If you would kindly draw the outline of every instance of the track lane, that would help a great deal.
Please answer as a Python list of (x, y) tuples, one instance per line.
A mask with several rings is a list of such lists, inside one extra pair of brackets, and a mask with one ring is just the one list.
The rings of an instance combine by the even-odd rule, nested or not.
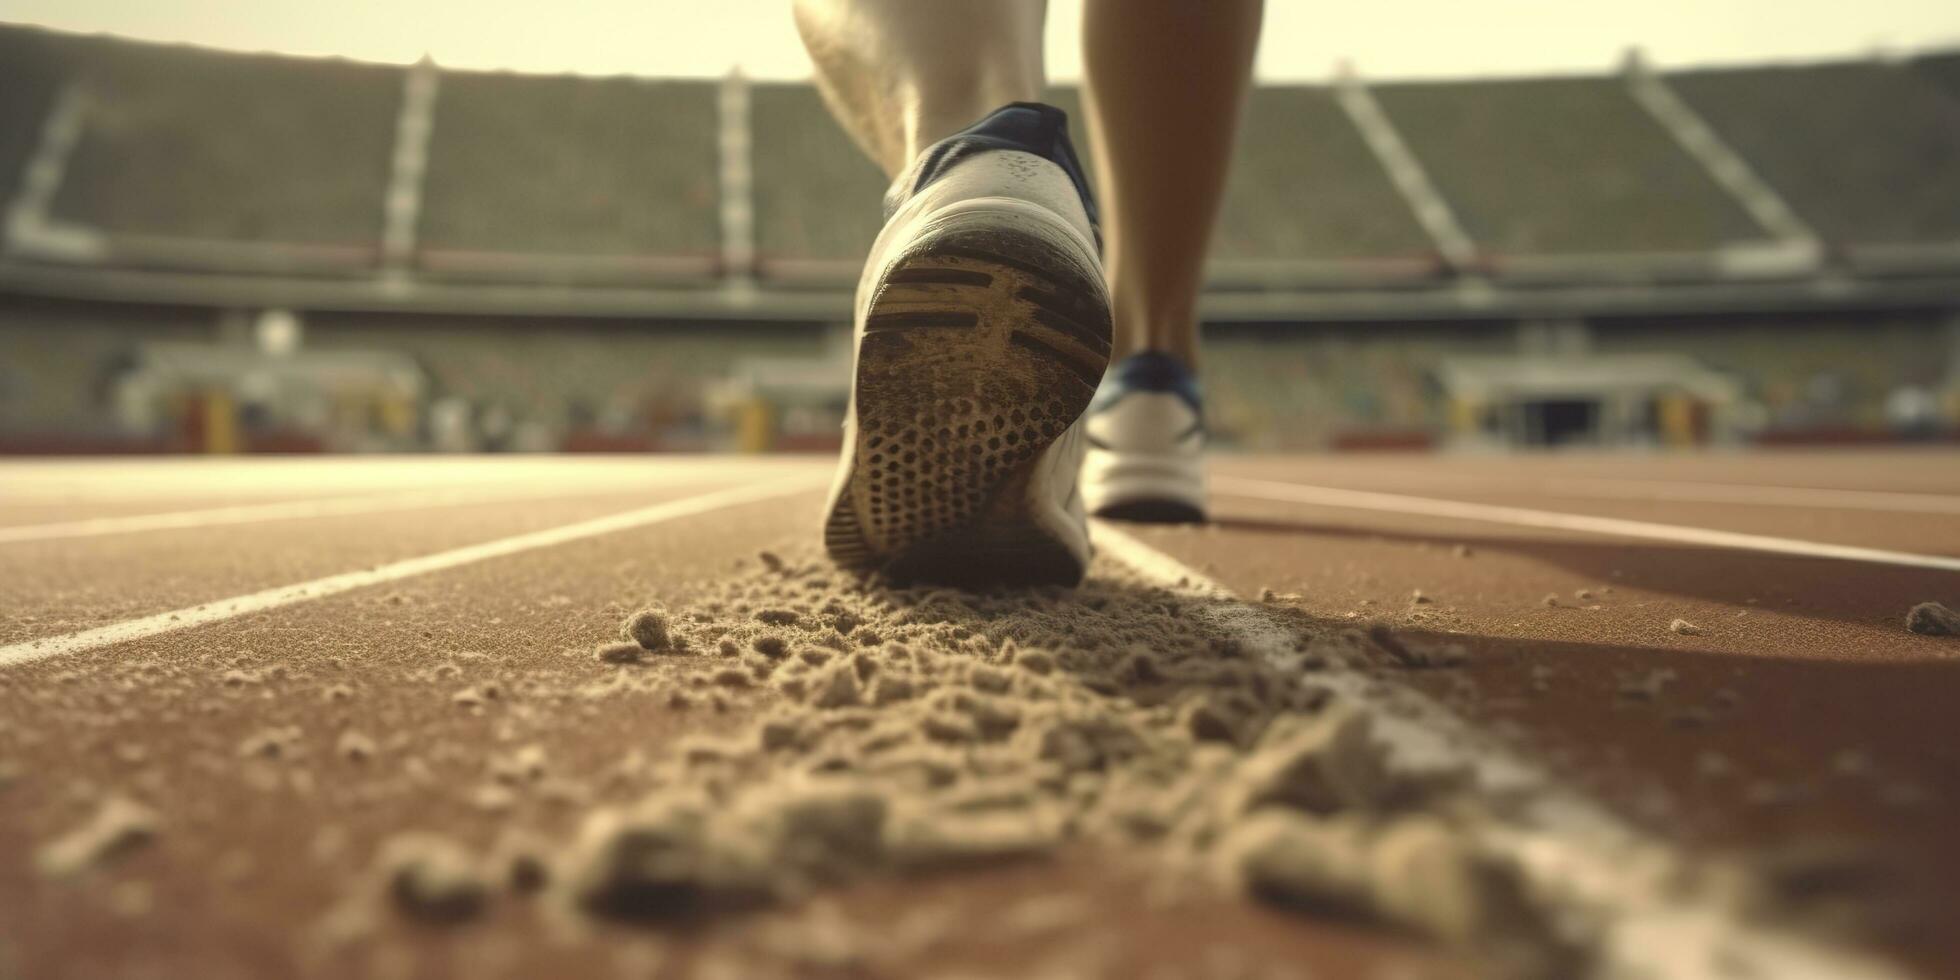
[[(609, 975), (641, 953), (671, 963), (752, 940), (763, 924), (743, 919), (688, 937), (609, 927), (576, 943), (552, 942), (523, 906), (507, 902), (493, 920), (454, 935), (385, 921), (373, 941), (311, 957), (307, 937), (356, 882), (381, 839), (405, 828), (431, 829), (487, 850), (510, 825), (562, 837), (589, 804), (632, 800), (649, 789), (647, 762), (673, 753), (680, 739), (726, 731), (739, 717), (704, 706), (677, 712), (651, 692), (579, 693), (619, 672), (591, 658), (591, 643), (614, 636), (620, 616), (645, 600), (684, 605), (689, 582), (755, 563), (759, 549), (808, 543), (822, 491), (539, 549), (177, 633), (0, 671), (0, 712), (5, 734), (34, 733), (12, 757), (23, 771), (0, 818), (0, 853), (21, 853), (79, 820), (102, 791), (130, 786), (164, 808), (165, 837), (86, 889), (34, 879), (24, 862), (0, 862), (0, 904), (30, 910), (15, 930), (19, 962), (31, 976), (54, 964), (78, 974), (111, 974), (135, 967), (208, 976), (337, 975), (404, 969), (416, 974)], [(1024, 974), (1080, 955), (1126, 976), (1168, 963), (1194, 970), (1218, 958), (1307, 963), (1323, 973), (1445, 979), (1464, 976), (1447, 959), (1392, 935), (1205, 898), (1155, 899), (1151, 878), (1119, 855), (1075, 851), (1059, 862), (941, 880), (869, 882), (784, 912), (787, 917), (840, 916), (880, 942), (917, 911), (935, 907), (959, 910), (963, 927), (916, 970), (962, 968)], [(531, 744), (542, 746), (561, 790), (522, 797), (509, 811), (486, 811), (472, 796), (488, 781), (483, 759)], [(1004, 932), (1008, 912), (1062, 896), (1089, 910), (1068, 928), (1021, 935)], [(347, 729), (374, 736), (380, 751), (361, 779), (336, 778), (335, 739)], [(303, 733), (292, 756), (271, 760), (239, 755), (257, 732), (292, 725)], [(457, 706), (452, 694), (495, 681), (505, 693), (474, 710)], [(647, 671), (694, 670), (694, 658), (656, 658)], [(119, 914), (116, 895), (145, 894), (143, 914)], [(351, 689), (346, 701), (328, 696), (337, 684)], [(228, 686), (232, 670), (253, 679)]]
[(311, 519), (19, 543), (0, 546), (0, 647), (220, 601), (269, 588), (396, 562), (506, 536), (533, 532), (716, 490), (726, 484), (684, 484), (597, 495), (575, 494), (563, 498), (477, 503), (424, 510), (323, 516)]
[[(1322, 507), (1566, 531), (1627, 539), (1656, 540), (1692, 546), (1728, 548), (1960, 572), (1960, 516), (1854, 514), (1814, 510), (1799, 511), (1654, 501), (1544, 501), (1543, 494), (1477, 495), (1415, 495), (1223, 476), (1212, 479), (1213, 493)], [(1795, 528), (1807, 538), (1768, 533)]]
[[(1871, 850), (1892, 874), (1886, 886), (1921, 911), (1960, 902), (1960, 851), (1947, 828), (1960, 785), (1951, 708), (1960, 698), (1960, 654), (1950, 640), (1909, 634), (1901, 624), (1906, 607), (1928, 598), (1954, 598), (1957, 577), (1949, 572), (1615, 539), (1556, 530), (1223, 497), (1206, 529), (1136, 529), (1142, 539), (1249, 596), (1267, 589), (1289, 595), (1278, 604), (1327, 627), (1380, 625), (1466, 647), (1470, 663), (1459, 671), (1412, 672), (1406, 677), (1494, 730), (1514, 732), (1574, 782), (1598, 792), (1646, 825), (1695, 845), (1796, 848), (1831, 839)], [(1935, 973), (1960, 966), (1960, 951), (1924, 930), (1897, 938), (1893, 948)], [(1669, 678), (1652, 698), (1623, 695), (1664, 671)], [(1700, 626), (1698, 636), (1670, 631), (1675, 618)]]
[(1592, 480), (1622, 483), (1712, 483), (1733, 486), (1960, 495), (1960, 463), (1950, 445), (1919, 448), (1740, 450), (1630, 453), (1578, 450), (1539, 453), (1335, 454), (1282, 455), (1266, 454), (1218, 455), (1211, 461), (1214, 473), (1411, 493), (1424, 483), (1447, 484), (1477, 481), (1530, 484), (1552, 480)]
[[(21, 770), (0, 811), (0, 852), (19, 855), (79, 821), (103, 791), (133, 791), (160, 808), (164, 840), (110, 872), (118, 881), (146, 881), (154, 890), (148, 914), (122, 917), (104, 903), (114, 886), (82, 888), (38, 878), (30, 861), (0, 861), (0, 905), (26, 912), (7, 927), (26, 975), (112, 975), (144, 965), (174, 975), (267, 976), (304, 973), (307, 936), (360, 872), (380, 838), (408, 826), (442, 830), (487, 846), (507, 819), (473, 804), (486, 755), (538, 741), (548, 746), (554, 774), (578, 780), (566, 804), (526, 801), (527, 817), (562, 823), (587, 800), (625, 798), (643, 785), (634, 766), (686, 734), (718, 731), (713, 712), (665, 712), (650, 696), (589, 700), (562, 692), (615, 671), (588, 656), (592, 643), (611, 637), (630, 603), (664, 598), (810, 523), (818, 501), (806, 490), (802, 497), (747, 505), (497, 558), (212, 624), (0, 671), (0, 710), (9, 760)], [(295, 751), (277, 760), (240, 755), (253, 734), (290, 725), (306, 733)], [(360, 731), (378, 743), (373, 766), (359, 767), (336, 756), (335, 741), (345, 731)], [(501, 701), (473, 711), (452, 702), (458, 690), (491, 682), (505, 685)], [(450, 945), (409, 931), (404, 941)]]
[(815, 484), (811, 478), (760, 485), (741, 485), (551, 527), (403, 559), (377, 566), (264, 589), (68, 634), (20, 642), (0, 648), (0, 667), (13, 666), (215, 623), (270, 610), (524, 552), (712, 512), (732, 506), (776, 499), (803, 491)]
[[(598, 799), (628, 799), (640, 786), (610, 776), (633, 756), (665, 752), (687, 732), (714, 732), (726, 717), (700, 711), (684, 717), (632, 696), (602, 702), (526, 696), (526, 677), (604, 676), (585, 654), (635, 601), (675, 598), (682, 584), (762, 549), (809, 536), (818, 494), (681, 525), (663, 525), (485, 562), (181, 634), (0, 672), (0, 719), (26, 721), (0, 731), (0, 742), (33, 733), (2, 754), (27, 763), (0, 819), (0, 852), (19, 853), (74, 822), (104, 788), (157, 786), (186, 797), (168, 843), (113, 871), (117, 883), (152, 883), (147, 914), (120, 912), (115, 887), (64, 892), (0, 869), (0, 905), (54, 905), (28, 951), (111, 971), (135, 962), (205, 967), (213, 949), (230, 958), (204, 975), (287, 973), (296, 965), (292, 924), (313, 921), (383, 834), (412, 822), (487, 844), (509, 819), (473, 805), (483, 751), (540, 741), (560, 770)], [(1936, 836), (1941, 803), (1867, 810), (1859, 782), (1824, 783), (1813, 800), (1763, 805), (1749, 799), (1757, 784), (1812, 780), (1845, 724), (1909, 730), (1865, 749), (1876, 788), (1920, 776), (1901, 756), (1946, 736), (1930, 712), (1957, 695), (1922, 663), (1930, 649), (1855, 642), (1891, 628), (1893, 596), (1927, 579), (1888, 579), (1865, 589), (1774, 563), (1727, 575), (1687, 575), (1712, 559), (1522, 528), (1474, 536), (1463, 522), (1400, 520), (1235, 502), (1217, 531), (1144, 532), (1164, 548), (1252, 596), (1267, 585), (1329, 603), (1324, 621), (1334, 627), (1377, 616), (1413, 630), (1493, 629), (1468, 636), (1480, 698), (1458, 698), (1450, 676), (1416, 677), (1477, 719), (1522, 733), (1568, 775), (1667, 833), (1713, 844), (1789, 840), (1826, 831), (1868, 836), (1874, 827), (1912, 844)], [(1151, 911), (1146, 903), (1129, 911), (1155, 935), (1221, 938), (1351, 975), (1331, 963), (1388, 964), (1410, 976), (1448, 976), (1446, 967), (1397, 943), (1230, 907)], [(518, 933), (491, 942), (393, 930), (358, 959), (327, 962), (322, 975), (396, 968), (476, 974), (529, 968), (615, 969), (613, 950), (646, 940), (621, 933), (532, 959)], [(913, 895), (946, 894), (981, 910), (1057, 892), (1094, 895), (1113, 909), (1146, 886), (1087, 856), (1061, 870), (913, 889), (879, 885), (835, 898), (848, 914), (867, 922), (894, 921)], [(388, 793), (337, 795), (329, 778), (307, 788), (298, 771), (332, 764), (332, 739), (346, 727), (405, 735), (384, 753)], [(1788, 681), (1777, 649), (1802, 661), (1853, 654), (1849, 668), (1896, 664), (1899, 675), (1838, 673), (1843, 689), (1870, 693), (1851, 712), (1818, 698), (1813, 681)], [(1683, 601), (1763, 618), (1698, 637), (1648, 636), (1645, 625)], [(239, 759), (240, 744), (268, 725), (305, 728), (306, 767)], [(1702, 733), (1673, 731), (1667, 711), (1704, 701), (1724, 685), (1744, 692), (1742, 705)], [(1680, 674), (1662, 704), (1620, 704), (1618, 679), (1659, 665)], [(1544, 609), (1539, 588), (1563, 589), (1611, 583), (1626, 607)], [(449, 703), (450, 693), (487, 677), (509, 681), (510, 703), (474, 715)], [(1721, 744), (1737, 772), (1712, 783), (1695, 771), (1696, 745)], [(1557, 616), (1569, 627), (1616, 608), (1627, 633), (1547, 632)], [(561, 826), (574, 810), (528, 800), (516, 812), (540, 827)], [(1735, 737), (1737, 728), (1793, 734), (1778, 752)], [(1531, 664), (1557, 666), (1553, 697), (1529, 690)], [(988, 962), (984, 929), (946, 962)], [(1429, 590), (1428, 618), (1402, 618), (1410, 588)], [(203, 655), (258, 679), (227, 688)], [(339, 708), (321, 698), (331, 683), (348, 683), (357, 697)], [(1644, 740), (1666, 749), (1652, 758), (1627, 748)], [(1177, 932), (1190, 921), (1212, 922), (1216, 932)], [(237, 854), (260, 859), (235, 880)], [(270, 867), (263, 856), (285, 854), (291, 867)], [(1696, 594), (1729, 582), (1713, 603)], [(1473, 541), (1467, 559), (1451, 547)]]

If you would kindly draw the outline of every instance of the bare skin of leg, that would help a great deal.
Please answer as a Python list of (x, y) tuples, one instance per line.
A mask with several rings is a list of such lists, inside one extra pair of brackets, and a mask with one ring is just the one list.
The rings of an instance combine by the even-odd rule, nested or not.
[(967, 127), (1007, 102), (1040, 100), (1045, 83), (1042, 37), (1046, 0), (795, 0), (795, 21), (815, 65), (818, 86), (830, 108), (854, 139), (890, 176), (895, 176), (929, 144)]
[(1084, 30), (1086, 94), (1104, 220), (1105, 262), (1111, 288), (1117, 357), (1151, 349), (1165, 352), (1196, 368), (1198, 342), (1196, 301), (1203, 283), (1204, 265), (1246, 92), (1263, 13), (1262, 0), (1086, 0)]
[[(1086, 95), (1104, 216), (1105, 257), (1114, 305), (1117, 356), (1148, 350), (1166, 351), (1194, 368), (1197, 360), (1196, 302), (1263, 14), (1262, 0), (1086, 0), (1084, 30)], [(1046, 0), (795, 0), (796, 23), (816, 66), (818, 87), (845, 128), (888, 175), (895, 175), (926, 147), (1008, 102), (1040, 100), (1044, 86), (1042, 37)]]

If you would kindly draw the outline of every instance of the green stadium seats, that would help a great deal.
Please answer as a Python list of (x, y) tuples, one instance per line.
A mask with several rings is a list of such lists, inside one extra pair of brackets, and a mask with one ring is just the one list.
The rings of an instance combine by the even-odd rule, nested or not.
[(39, 32), (0, 30), (0, 66), (4, 66), (4, 84), (0, 84), (0, 188), (9, 193), (19, 187), (28, 162), (38, 147), (47, 115), (53, 108), (66, 79), (73, 75), (74, 42), (62, 36)]
[(1660, 253), (1706, 250), (1766, 237), (1760, 228), (1630, 96), (1621, 80), (1609, 78), (1551, 78), (1541, 79), (1376, 85), (1375, 97), (1478, 247), (1498, 257), (1562, 254)]
[[(634, 257), (692, 259), (677, 266), (697, 277), (713, 275), (720, 247), (717, 83), (445, 71), (439, 77), (418, 240), (431, 270), (506, 270), (513, 275), (577, 272), (576, 259), (589, 259), (597, 269), (632, 275), (631, 263), (608, 261)], [(553, 255), (573, 261), (548, 264)], [(527, 268), (523, 256), (538, 260)]]
[[(80, 132), (42, 219), (68, 251), (10, 241), (17, 257), (102, 265), (363, 277), (379, 272), (389, 204), (408, 69), (335, 60), (240, 54), (0, 26), (0, 184), (14, 204), (64, 90), (83, 97)], [(412, 247), (404, 274), (455, 289), (485, 281), (522, 287), (649, 286), (706, 290), (750, 269), (724, 268), (721, 80), (668, 81), (441, 70), (437, 79), (412, 234), (389, 239)], [(1481, 255), (1482, 269), (1509, 283), (1706, 279), (1733, 271), (1771, 237), (1631, 95), (1625, 78), (1591, 77), (1374, 84), (1369, 91)], [(1960, 256), (1960, 54), (1895, 63), (1865, 62), (1670, 74), (1666, 83), (1854, 270), (1886, 275), (1951, 272)], [(1215, 237), (1210, 283), (1224, 292), (1431, 287), (1451, 279), (1435, 244), (1328, 86), (1260, 86), (1249, 99)], [(846, 288), (879, 226), (884, 176), (837, 126), (807, 83), (748, 84), (754, 270), (761, 285), (793, 298)], [(1095, 156), (1078, 88), (1056, 85), (1047, 98), (1070, 113), (1085, 163)]]
[(1952, 242), (1960, 239), (1960, 97), (1905, 65), (1858, 62), (1785, 67), (1691, 72), (1669, 75), (1669, 85), (1827, 241), (1834, 243), (1888, 244)]
[(787, 277), (819, 276), (856, 281), (857, 267), (881, 227), (881, 198), (887, 183), (882, 173), (831, 118), (814, 88), (803, 84), (760, 83), (750, 89), (752, 167), (758, 259), (765, 279), (773, 273)]
[(116, 234), (247, 244), (270, 243), (326, 247), (323, 262), (371, 263), (379, 247), (384, 192), (391, 158), (403, 69), (332, 60), (232, 54), (184, 47), (96, 41), (82, 44), (74, 65), (87, 99), (81, 140), (70, 156), (50, 212), (53, 218)]

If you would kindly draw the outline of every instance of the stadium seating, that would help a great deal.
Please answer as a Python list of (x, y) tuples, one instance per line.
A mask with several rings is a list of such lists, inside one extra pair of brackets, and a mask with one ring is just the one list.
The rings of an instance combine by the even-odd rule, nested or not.
[(75, 66), (88, 98), (82, 139), (69, 159), (51, 216), (113, 233), (239, 243), (282, 243), (345, 247), (353, 258), (371, 261), (381, 233), (383, 196), (390, 164), (402, 70), (335, 60), (282, 58), (146, 44), (97, 42), (84, 44)]
[(73, 56), (73, 42), (62, 36), (37, 32), (0, 30), (0, 66), (4, 66), (4, 84), (0, 84), (0, 190), (9, 193), (18, 188), (26, 165), (38, 145), (45, 120), (72, 69), (68, 63)]
[(1267, 327), (1215, 329), (1206, 335), (1203, 371), (1210, 378), (1231, 378), (1230, 384), (1208, 386), (1207, 413), (1220, 445), (1237, 449), (1270, 451), (1403, 442), (1440, 429), (1446, 411), (1441, 397), (1429, 378), (1444, 357), (1465, 354), (1503, 354), (1515, 351), (1514, 333), (1504, 324), (1330, 324), (1307, 330)]
[(1620, 80), (1599, 78), (1538, 79), (1382, 85), (1373, 89), (1380, 103), (1473, 240), (1484, 250), (1501, 255), (1628, 253), (1703, 250), (1764, 236), (1747, 214), (1633, 101)]
[(0, 312), (0, 451), (14, 451), (22, 445), (50, 450), (63, 446), (104, 446), (97, 438), (118, 432), (118, 419), (111, 389), (113, 379), (133, 363), (139, 344), (149, 340), (189, 341), (208, 340), (213, 334), (209, 312), (163, 307), (115, 307), (110, 316), (97, 304), (9, 297)]
[(1249, 99), (1215, 241), (1215, 255), (1222, 265), (1245, 260), (1329, 260), (1428, 256), (1434, 247), (1329, 90), (1317, 86), (1260, 87)]
[(1604, 355), (1669, 351), (1681, 353), (1740, 381), (1746, 397), (1762, 405), (1770, 431), (1853, 429), (1884, 431), (1884, 399), (1898, 384), (1939, 385), (1944, 364), (1925, 355), (1941, 346), (1943, 326), (1936, 318), (1913, 314), (1864, 313), (1793, 315), (1758, 318), (1633, 318), (1595, 322), (1591, 348)]
[(1916, 243), (1960, 240), (1960, 100), (1908, 66), (1866, 62), (1682, 73), (1669, 76), (1670, 85), (1825, 238), (1836, 243)]
[(691, 257), (710, 276), (720, 245), (717, 87), (715, 82), (444, 72), (439, 83), (418, 238), (429, 266), (450, 269), (495, 255)]
[[(407, 70), (335, 60), (249, 55), (0, 26), (0, 189), (17, 202), (22, 174), (64, 89), (85, 97), (80, 141), (68, 155), (42, 241), (8, 240), (16, 257), (117, 266), (163, 266), (242, 274), (298, 272), (368, 279), (377, 271)], [(409, 278), (489, 280), (520, 287), (652, 285), (712, 289), (743, 269), (723, 268), (719, 80), (672, 81), (441, 71), (436, 91)], [(1763, 244), (1768, 234), (1631, 96), (1624, 78), (1592, 77), (1371, 85), (1376, 98), (1482, 254), (1505, 284), (1662, 282), (1750, 268), (1730, 246)], [(1684, 99), (1833, 246), (1838, 269), (1882, 275), (1952, 274), (1960, 252), (1960, 53), (1896, 63), (1863, 62), (1669, 75)], [(1224, 291), (1435, 286), (1451, 279), (1410, 208), (1328, 87), (1262, 86), (1250, 97), (1215, 239), (1210, 284)], [(769, 82), (749, 86), (756, 267), (764, 286), (847, 286), (878, 227), (884, 177), (829, 117), (809, 85)], [(1085, 162), (1095, 161), (1079, 90), (1057, 85), (1047, 97), (1070, 113)]]
[(820, 358), (829, 337), (806, 327), (756, 327), (732, 331), (713, 326), (656, 326), (641, 322), (571, 321), (540, 331), (535, 321), (519, 318), (436, 318), (351, 314), (320, 314), (308, 319), (307, 349), (330, 351), (396, 350), (409, 355), (429, 373), (434, 397), (456, 397), (480, 408), (496, 406), (519, 420), (535, 423), (561, 433), (577, 429), (582, 419), (625, 411), (642, 424), (647, 416), (699, 415), (705, 389), (728, 374), (740, 359), (766, 356)]
[(1944, 88), (1955, 100), (1960, 100), (1960, 52), (1949, 52), (1940, 54), (1924, 56), (1914, 59), (1911, 63), (1911, 69)]
[(756, 84), (750, 94), (752, 152), (757, 250), (763, 273), (791, 274), (816, 269), (855, 280), (854, 263), (862, 259), (881, 226), (881, 198), (887, 182), (876, 165), (857, 147), (830, 116), (813, 87), (799, 84)]

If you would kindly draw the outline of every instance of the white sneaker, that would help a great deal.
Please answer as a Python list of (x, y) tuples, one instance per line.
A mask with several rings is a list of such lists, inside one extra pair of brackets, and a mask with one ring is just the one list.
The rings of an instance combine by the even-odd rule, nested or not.
[(856, 297), (856, 360), (841, 465), (833, 485), (824, 536), (827, 553), (843, 566), (946, 582), (1078, 583), (1091, 555), (1078, 485), (1083, 449), (1078, 420), (1093, 397), (1110, 355), (1109, 300), (1098, 253), (1093, 202), (1066, 135), (1066, 115), (1050, 106), (1016, 102), (927, 150), (887, 193), (887, 224), (872, 248)]
[(1101, 517), (1148, 522), (1204, 522), (1207, 502), (1203, 461), (1206, 433), (1200, 393), (1190, 372), (1171, 355), (1148, 350), (1125, 359), (1107, 375), (1087, 415), (1086, 428), (1090, 448), (1084, 465), (1084, 493), (1089, 512)]

